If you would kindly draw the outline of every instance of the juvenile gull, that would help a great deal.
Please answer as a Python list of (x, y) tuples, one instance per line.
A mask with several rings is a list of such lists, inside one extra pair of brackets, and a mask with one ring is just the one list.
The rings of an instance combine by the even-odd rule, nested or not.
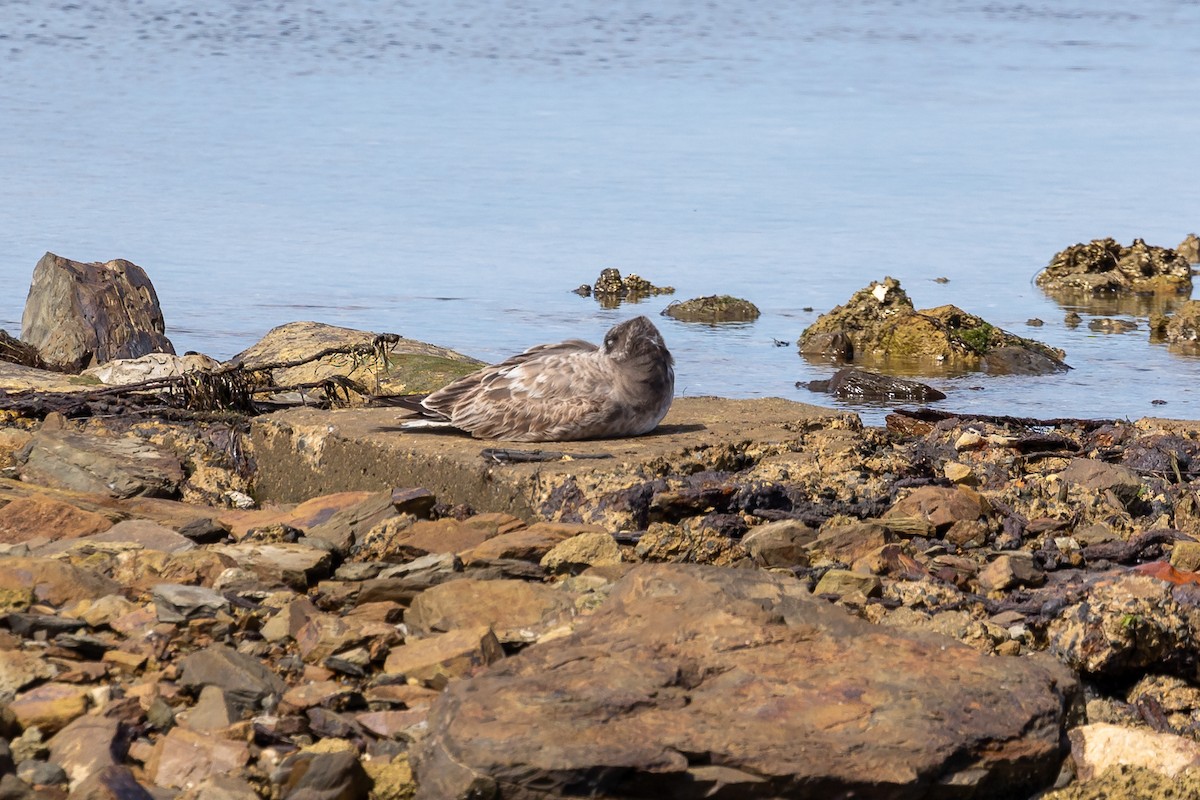
[(414, 409), (421, 418), (407, 421), (404, 427), (454, 427), (479, 438), (527, 442), (558, 441), (636, 436), (652, 431), (666, 414), (673, 400), (674, 380), (673, 359), (656, 327), (643, 315), (611, 327), (601, 347), (578, 339), (537, 346), (509, 359), (466, 376), (425, 397)]

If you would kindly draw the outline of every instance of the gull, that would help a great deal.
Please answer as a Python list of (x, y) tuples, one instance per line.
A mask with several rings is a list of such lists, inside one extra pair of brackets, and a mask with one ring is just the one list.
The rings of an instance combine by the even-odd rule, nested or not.
[(600, 347), (579, 339), (536, 346), (506, 360), (466, 376), (425, 397), (413, 397), (406, 403), (418, 416), (405, 418), (402, 428), (450, 427), (467, 432), (476, 438), (526, 442), (544, 442), (640, 436), (653, 430), (666, 414), (672, 402), (674, 390), (673, 359), (656, 327), (643, 315), (611, 327)]

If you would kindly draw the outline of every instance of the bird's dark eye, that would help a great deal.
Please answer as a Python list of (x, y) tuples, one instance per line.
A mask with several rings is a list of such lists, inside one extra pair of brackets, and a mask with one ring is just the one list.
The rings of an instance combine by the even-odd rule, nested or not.
[(610, 350), (614, 348), (616, 343), (616, 337), (611, 335), (605, 338), (605, 349)]

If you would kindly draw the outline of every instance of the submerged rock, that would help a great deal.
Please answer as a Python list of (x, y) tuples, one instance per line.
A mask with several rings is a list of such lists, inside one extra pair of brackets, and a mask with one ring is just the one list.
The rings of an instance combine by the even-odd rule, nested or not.
[(759, 310), (752, 302), (727, 295), (712, 295), (669, 304), (662, 314), (681, 321), (706, 323), (743, 322), (753, 321), (761, 315)]
[(1171, 249), (1149, 245), (1137, 238), (1127, 248), (1109, 237), (1071, 246), (1056, 254), (1049, 265), (1036, 276), (1036, 284), (1052, 294), (1166, 293), (1171, 294), (1190, 293), (1192, 287), (1191, 272), (1187, 259)]
[(1171, 316), (1156, 316), (1151, 319), (1151, 341), (1166, 343), (1170, 350), (1188, 355), (1200, 355), (1200, 301), (1192, 300), (1184, 304)]
[(131, 262), (120, 259), (107, 262), (81, 263), (47, 252), (36, 265), (22, 319), (22, 339), (35, 347), (44, 361), (74, 371), (119, 358), (136, 358), (152, 352), (174, 353), (174, 348), (165, 335), (165, 323), (155, 290), (144, 270)]
[(840, 398), (860, 402), (930, 402), (946, 399), (946, 394), (923, 383), (879, 374), (851, 367), (838, 370), (829, 380), (808, 382), (805, 386), (812, 392), (825, 392)]
[(799, 344), (801, 354), (810, 357), (841, 362), (914, 365), (928, 371), (938, 371), (950, 368), (980, 370), (995, 374), (1048, 374), (1067, 370), (1063, 351), (1007, 332), (950, 304), (918, 312), (896, 279), (888, 277), (855, 293), (848, 302), (823, 315), (800, 335)]

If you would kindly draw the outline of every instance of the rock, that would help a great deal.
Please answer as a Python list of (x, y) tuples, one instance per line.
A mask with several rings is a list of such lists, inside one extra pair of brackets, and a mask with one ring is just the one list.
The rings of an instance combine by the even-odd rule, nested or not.
[(742, 538), (742, 544), (757, 564), (764, 567), (786, 567), (807, 566), (809, 562), (808, 547), (817, 537), (817, 531), (797, 520), (779, 520), (754, 528)]
[(416, 597), (405, 615), (405, 623), (413, 633), (424, 634), (468, 628), (491, 627), (501, 643), (533, 641), (542, 633), (570, 618), (573, 612), (573, 598), (571, 594), (555, 587), (516, 580), (479, 580), (464, 578), (431, 587)]
[(174, 554), (186, 552), (196, 548), (195, 543), (171, 529), (149, 520), (121, 520), (105, 531), (79, 539), (62, 539), (34, 548), (33, 552), (37, 555), (52, 555), (63, 552), (77, 545), (92, 546), (103, 544), (121, 544), (134, 545), (145, 550)]
[(152, 352), (175, 353), (165, 334), (165, 324), (157, 296), (143, 268), (122, 259), (101, 263), (80, 263), (47, 252), (35, 267), (22, 319), (22, 339), (35, 347), (46, 362), (60, 365), (72, 372), (117, 358), (136, 358)]
[(760, 310), (750, 301), (726, 295), (712, 295), (669, 304), (662, 314), (684, 322), (695, 322), (711, 324), (730, 322), (751, 322), (760, 316)]
[(1053, 782), (1062, 756), (1062, 725), (1079, 689), (1068, 671), (1048, 660), (990, 658), (938, 635), (872, 626), (811, 598), (799, 582), (759, 572), (674, 565), (635, 566), (596, 613), (582, 619), (570, 635), (527, 648), (470, 679), (451, 682), (431, 711), (428, 737), (418, 746), (414, 765), (421, 798), (488, 796), (502, 785), (505, 796), (653, 796), (668, 788), (674, 797), (826, 796), (901, 797), (1022, 797)]
[(117, 592), (120, 588), (117, 583), (95, 573), (54, 559), (10, 556), (0, 559), (0, 606), (12, 608), (20, 606), (23, 598), (26, 605), (32, 600), (47, 603), (57, 607), (84, 599), (95, 599)]
[(1185, 238), (1175, 249), (1177, 254), (1192, 264), (1196, 264), (1200, 263), (1200, 240), (1195, 233), (1190, 233)]
[(139, 783), (130, 769), (122, 765), (111, 765), (103, 768), (84, 779), (71, 793), (69, 800), (156, 800), (155, 796)]
[(1172, 548), (1170, 560), (1171, 565), (1177, 569), (1192, 572), (1200, 571), (1200, 542), (1190, 541), (1177, 541)]
[(844, 598), (860, 594), (863, 598), (878, 597), (882, 590), (882, 583), (879, 577), (872, 574), (866, 574), (843, 569), (830, 569), (821, 577), (813, 591), (816, 596), (829, 595), (840, 598)]
[(58, 488), (122, 498), (135, 496), (170, 497), (177, 495), (184, 476), (179, 459), (136, 435), (117, 438), (94, 436), (68, 431), (48, 431), (44, 429), (35, 434), (28, 447), (28, 453), (21, 471), (22, 481)]
[(1014, 552), (1000, 555), (978, 574), (977, 579), (980, 589), (985, 592), (1004, 591), (1019, 586), (1038, 586), (1045, 582), (1045, 573), (1036, 565), (1032, 554), (1025, 552)]
[(44, 787), (67, 783), (66, 773), (58, 766), (47, 761), (24, 761), (17, 768), (17, 775), (28, 784)]
[(884, 515), (884, 522), (890, 518), (919, 517), (927, 520), (940, 532), (945, 533), (955, 522), (976, 520), (986, 517), (990, 506), (984, 497), (972, 489), (961, 486), (953, 488), (927, 486), (915, 489), (894, 504)]
[(243, 654), (223, 645), (214, 645), (182, 658), (178, 663), (181, 674), (180, 685), (195, 690), (211, 685), (221, 688), (239, 708), (248, 711), (255, 710), (266, 700), (272, 696), (277, 699), (286, 689), (284, 682), (259, 660)]
[(462, 576), (462, 565), (458, 558), (451, 553), (428, 555), (404, 564), (391, 567), (379, 573), (377, 578), (364, 581), (358, 599), (362, 603), (387, 600), (407, 604), (428, 588)]
[(0, 702), (10, 702), (18, 691), (35, 682), (53, 678), (59, 673), (55, 666), (38, 655), (18, 650), (0, 649)]
[(933, 402), (947, 398), (945, 394), (923, 383), (875, 373), (852, 367), (848, 367), (837, 371), (828, 381), (811, 381), (806, 386), (810, 391), (825, 392), (845, 400), (870, 403), (891, 402)]
[(557, 545), (582, 533), (607, 533), (603, 527), (595, 525), (539, 522), (531, 526), (490, 537), (479, 544), (457, 553), (465, 565), (504, 559), (524, 560), (539, 563), (546, 554)]
[(1071, 752), (1078, 780), (1087, 781), (1118, 765), (1138, 767), (1152, 771), (1173, 779), (1187, 768), (1200, 768), (1200, 743), (1185, 737), (1167, 733), (1161, 733), (1103, 723), (1095, 723), (1074, 728), (1069, 733)]
[(1120, 678), (1152, 668), (1158, 672), (1195, 679), (1194, 666), (1189, 663), (1191, 646), (1196, 634), (1191, 613), (1176, 602), (1172, 595), (1171, 585), (1152, 578), (1129, 574), (1100, 581), (1092, 587), (1083, 601), (1066, 607), (1052, 620), (1046, 631), (1049, 650), (1070, 666), (1089, 676), (1106, 679)]
[(415, 682), (440, 690), (451, 680), (468, 674), (479, 667), (491, 664), (504, 656), (500, 642), (489, 627), (475, 627), (458, 629), (426, 638), (407, 641), (403, 646), (392, 648), (383, 667), (385, 675), (402, 676), (408, 682)]
[(1064, 353), (1041, 343), (1006, 332), (952, 305), (917, 311), (897, 280), (889, 277), (855, 293), (846, 305), (837, 307), (822, 316), (801, 334), (798, 343), (801, 354), (811, 358), (885, 366), (892, 361), (940, 372), (950, 369), (1004, 371), (1013, 361), (1013, 354), (1003, 351), (1012, 348), (1032, 355), (1024, 361), (1026, 367), (1041, 365), (1044, 374), (1065, 370)]
[(222, 689), (214, 685), (207, 685), (202, 688), (195, 703), (179, 721), (185, 727), (197, 732), (212, 733), (227, 729), (242, 718), (242, 708)]
[[(328, 355), (298, 366), (274, 369), (271, 373), (275, 385), (284, 386), (321, 381), (334, 376), (344, 376), (360, 384), (373, 394), (408, 394), (429, 393), (460, 377), (478, 369), (482, 363), (451, 350), (397, 336), (395, 342), (383, 342), (385, 356), (378, 351), (363, 353), (352, 359), (343, 354)], [(371, 348), (381, 334), (312, 322), (293, 322), (273, 328), (258, 342), (227, 361), (226, 366), (242, 364), (251, 370), (267, 364), (308, 360), (331, 348), (358, 347)]]
[(53, 734), (64, 728), (67, 724), (81, 716), (87, 711), (89, 687), (57, 682), (48, 682), (18, 695), (7, 705), (24, 728), (38, 727), (43, 733)]
[(192, 788), (213, 775), (236, 773), (250, 761), (247, 742), (229, 740), (216, 735), (175, 727), (158, 740), (151, 760), (146, 766), (146, 772), (158, 786), (179, 789)]
[(1089, 330), (1102, 333), (1116, 334), (1137, 330), (1138, 326), (1135, 321), (1111, 318), (1095, 318), (1088, 323)]
[(1183, 304), (1170, 316), (1160, 323), (1157, 331), (1152, 325), (1151, 340), (1167, 343), (1169, 350), (1187, 355), (1200, 355), (1200, 301), (1190, 300)]
[(374, 759), (364, 765), (373, 782), (374, 800), (414, 800), (416, 789), (407, 755), (402, 754), (386, 762), (381, 759)]
[(200, 618), (209, 618), (215, 616), (219, 611), (228, 610), (230, 606), (229, 600), (219, 593), (205, 587), (163, 583), (155, 585), (151, 591), (159, 622), (177, 623)]
[(607, 268), (602, 270), (592, 287), (580, 286), (576, 293), (585, 288), (589, 291), (581, 296), (593, 295), (603, 308), (616, 308), (623, 302), (635, 303), (649, 296), (674, 293), (674, 288), (668, 286), (660, 287), (637, 275), (632, 273), (623, 279), (618, 269)]
[(844, 564), (850, 564), (870, 552), (896, 539), (895, 535), (886, 527), (877, 523), (857, 522), (851, 524), (834, 526), (822, 531), (820, 535), (810, 546), (813, 551), (822, 553), (832, 560)]
[(311, 538), (327, 542), (339, 553), (347, 553), (355, 543), (376, 525), (385, 520), (396, 517), (398, 513), (392, 502), (391, 492), (379, 492), (370, 494), (357, 503), (336, 511), (330, 517), (307, 528), (306, 533)]
[(1111, 491), (1126, 505), (1135, 500), (1144, 487), (1141, 478), (1133, 471), (1125, 467), (1093, 459), (1072, 458), (1068, 466), (1059, 475), (1059, 479), (1070, 487), (1077, 487), (1100, 493)]
[[(470, 525), (463, 521), (450, 518), (444, 518), (434, 521), (423, 520), (399, 526), (394, 532), (376, 527), (368, 534), (370, 556), (374, 559), (392, 562), (404, 562), (432, 554), (451, 554), (470, 549), (483, 543), (494, 534), (484, 527)], [(354, 554), (360, 558), (368, 555), (360, 550)], [(381, 524), (385, 527), (392, 521), (388, 520)]]
[(4, 330), (0, 328), (0, 361), (42, 371), (47, 366), (39, 354), (36, 347), (13, 337)]
[(241, 567), (254, 573), (267, 585), (285, 585), (297, 591), (304, 591), (332, 573), (334, 560), (329, 550), (298, 543), (261, 544), (254, 542), (244, 542), (236, 544), (211, 546), (212, 551), (232, 559)]
[(261, 796), (255, 791), (252, 784), (244, 778), (235, 775), (213, 774), (201, 781), (194, 787), (185, 791), (178, 796), (178, 800), (261, 800)]
[(347, 751), (323, 753), (302, 751), (286, 759), (281, 768), (288, 776), (281, 781), (281, 800), (365, 800), (372, 787), (372, 781), (360, 763), (356, 753)]
[(1038, 286), (1057, 296), (1074, 293), (1087, 295), (1131, 293), (1190, 293), (1192, 286), (1190, 270), (1187, 260), (1170, 249), (1147, 245), (1142, 239), (1135, 239), (1130, 246), (1124, 247), (1111, 238), (1093, 240), (1087, 244), (1076, 244), (1056, 254), (1049, 265), (1038, 274), (1035, 280)]
[(52, 737), (47, 743), (52, 761), (66, 772), (72, 787), (76, 787), (88, 777), (106, 768), (117, 764), (117, 757), (114, 751), (120, 732), (119, 721), (111, 717), (87, 715), (75, 719)]
[(652, 523), (649, 530), (639, 539), (635, 549), (636, 556), (645, 561), (664, 561), (729, 566), (749, 557), (745, 547), (723, 534), (705, 526), (693, 531), (691, 524), (685, 522), (678, 525), (671, 525), (663, 523)]
[(964, 485), (977, 485), (978, 479), (973, 470), (967, 465), (960, 462), (951, 461), (946, 463), (943, 468), (943, 473), (947, 479), (954, 483)]
[(600, 531), (581, 533), (558, 544), (543, 557), (540, 563), (548, 572), (556, 574), (567, 573), (577, 573), (591, 566), (608, 566), (622, 563), (621, 553), (616, 541), (609, 533)]
[(220, 368), (220, 363), (205, 355), (194, 353), (180, 356), (169, 353), (151, 353), (138, 358), (110, 360), (100, 365), (85, 369), (82, 374), (106, 385), (126, 385), (167, 378), (177, 377), (189, 372), (213, 372)]
[(6, 544), (35, 543), (84, 537), (106, 530), (113, 525), (113, 521), (105, 515), (81, 509), (71, 504), (40, 494), (17, 498), (3, 507), (4, 512), (0, 517), (0, 543)]

